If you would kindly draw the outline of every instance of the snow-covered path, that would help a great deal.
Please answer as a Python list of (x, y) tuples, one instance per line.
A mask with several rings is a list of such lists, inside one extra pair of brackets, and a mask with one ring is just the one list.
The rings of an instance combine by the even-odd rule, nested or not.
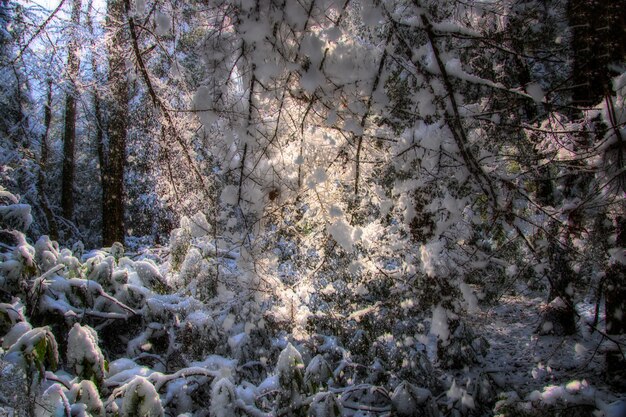
[(614, 401), (624, 395), (615, 391), (615, 387), (608, 386), (604, 378), (604, 352), (609, 345), (598, 332), (592, 332), (585, 320), (590, 320), (592, 306), (582, 304), (577, 307), (581, 317), (578, 321), (576, 334), (569, 336), (540, 336), (535, 333), (541, 319), (541, 306), (545, 305), (545, 300), (538, 295), (534, 294), (529, 296), (503, 296), (496, 305), (490, 308), (483, 308), (481, 312), (469, 318), (470, 322), (491, 345), (483, 363), (474, 370), (488, 375), (496, 392), (515, 391), (521, 400), (528, 399), (535, 400), (541, 392), (544, 400), (552, 398), (545, 394), (550, 393), (558, 386), (573, 388), (569, 392), (583, 403), (601, 404)]

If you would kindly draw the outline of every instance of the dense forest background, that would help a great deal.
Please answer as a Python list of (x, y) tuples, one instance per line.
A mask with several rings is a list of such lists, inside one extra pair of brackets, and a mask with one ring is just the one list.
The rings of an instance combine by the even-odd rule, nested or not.
[(118, 416), (626, 416), (626, 204), (626, 5), (623, 0), (65, 0), (50, 2), (0, 0), (0, 411), (1, 415)]

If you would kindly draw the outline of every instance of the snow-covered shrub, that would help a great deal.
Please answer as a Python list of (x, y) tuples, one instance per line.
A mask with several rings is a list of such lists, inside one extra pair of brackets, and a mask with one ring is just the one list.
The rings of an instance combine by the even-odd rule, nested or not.
[(397, 377), (402, 379), (409, 383), (426, 388), (437, 394), (438, 394), (441, 389), (441, 383), (438, 378), (438, 375), (433, 365), (424, 352), (414, 349), (403, 359), (403, 363), (397, 374)]
[(348, 404), (358, 404), (359, 408), (388, 409), (390, 404), (390, 396), (388, 391), (383, 387), (367, 384), (361, 384), (350, 387), (341, 394), (340, 401), (344, 404), (344, 408)]
[[(24, 234), (20, 232), (14, 231), (11, 234), (13, 238), (12, 245), (8, 247), (7, 251), (1, 250), (0, 255), (0, 286), (4, 286), (11, 290), (16, 294), (24, 290), (20, 285), (21, 281), (31, 277), (37, 273), (37, 266), (35, 260), (35, 249), (27, 242)], [(3, 245), (2, 249), (6, 247)]]
[(119, 242), (114, 242), (109, 249), (109, 252), (115, 259), (119, 261), (124, 255), (125, 250), (123, 245)]
[(98, 334), (94, 329), (86, 325), (82, 326), (76, 322), (69, 333), (67, 343), (67, 365), (81, 379), (94, 382), (98, 388), (101, 386), (105, 377), (105, 360), (98, 344)]
[(17, 197), (0, 186), (0, 229), (16, 230), (24, 233), (30, 226), (33, 221), (33, 218), (31, 214), (31, 206), (27, 204), (20, 204)]
[(211, 393), (211, 401), (209, 411), (211, 417), (233, 417), (238, 415), (237, 412), (235, 387), (231, 381), (227, 378), (222, 378), (213, 382), (213, 387)]
[(567, 302), (561, 297), (557, 297), (550, 301), (542, 310), (542, 319), (536, 330), (539, 335), (551, 335), (564, 336), (574, 334), (576, 331), (576, 320), (575, 313), (572, 306), (567, 304)]
[(617, 410), (616, 414), (611, 413), (610, 407), (603, 406), (602, 402), (596, 399), (597, 391), (584, 380), (573, 380), (567, 383), (559, 385), (550, 385), (543, 387), (541, 391), (537, 390), (533, 391), (523, 399), (515, 392), (502, 393), (500, 400), (496, 403), (493, 411), (499, 416), (537, 417), (541, 416), (556, 417), (580, 417), (593, 415), (612, 416), (619, 416), (623, 415), (624, 408)]
[(448, 410), (455, 410), (457, 414), (466, 415), (475, 411), (476, 411), (477, 407), (474, 396), (468, 390), (463, 387), (458, 385), (454, 379), (452, 384), (446, 393), (447, 403)]
[(34, 416), (37, 417), (60, 416), (72, 416), (71, 407), (67, 397), (61, 385), (53, 384), (45, 390), (41, 398), (35, 402)]
[(304, 388), (304, 364), (300, 352), (289, 342), (286, 347), (281, 352), (276, 363), (275, 373), (278, 378), (278, 382), (281, 389), (277, 402), (280, 407), (292, 406), (297, 409), (301, 409), (299, 405), (301, 401)]
[(418, 387), (403, 380), (395, 389), (391, 397), (392, 408), (398, 417), (437, 417), (440, 415), (431, 392), (427, 389)]
[(97, 387), (92, 381), (87, 380), (83, 380), (76, 384), (73, 384), (69, 393), (68, 396), (69, 401), (72, 402), (72, 415), (80, 410), (86, 415), (90, 415), (94, 417), (103, 417), (106, 412)]
[(66, 248), (60, 251), (58, 258), (58, 263), (64, 265), (67, 269), (67, 278), (82, 278), (81, 262), (75, 257), (72, 251)]
[(211, 266), (209, 262), (202, 254), (199, 249), (192, 247), (186, 254), (180, 268), (178, 281), (184, 286), (190, 288), (192, 293), (200, 299), (206, 300), (212, 298), (216, 293), (217, 284), (215, 268)]
[(343, 415), (344, 411), (342, 404), (334, 394), (330, 392), (321, 392), (315, 395), (309, 408), (308, 415), (310, 417), (339, 417)]
[(57, 242), (53, 241), (47, 236), (44, 235), (39, 238), (35, 244), (35, 260), (41, 271), (46, 272), (58, 264), (57, 258), (59, 257), (60, 250)]
[(142, 285), (158, 293), (163, 293), (167, 292), (168, 287), (156, 264), (152, 261), (147, 259), (135, 261), (132, 265)]
[(84, 262), (85, 274), (88, 279), (99, 283), (108, 289), (114, 289), (114, 284), (112, 280), (112, 276), (113, 270), (116, 264), (115, 259), (111, 256), (107, 256), (104, 252), (88, 253), (87, 258)]
[(304, 383), (306, 388), (309, 393), (314, 393), (327, 388), (330, 382), (332, 382), (333, 374), (331, 367), (322, 355), (316, 355), (309, 363), (306, 368), (304, 375)]
[(211, 353), (215, 353), (219, 345), (226, 337), (223, 330), (210, 315), (203, 311), (194, 311), (187, 316), (182, 322), (178, 331), (176, 340), (180, 347), (181, 352), (191, 359), (200, 359)]
[(3, 338), (2, 347), (4, 349), (8, 349), (25, 333), (33, 329), (30, 323), (26, 321), (20, 321), (15, 324)]
[(123, 393), (122, 402), (120, 413), (121, 417), (160, 417), (164, 415), (164, 411), (161, 402), (160, 398), (153, 384), (147, 378), (140, 376), (135, 376), (131, 381), (116, 390)]
[(185, 228), (181, 227), (172, 230), (170, 234), (169, 248), (170, 250), (170, 263), (173, 271), (177, 271), (179, 270), (186, 256), (190, 246), (191, 238), (191, 231)]
[(4, 334), (10, 330), (13, 326), (25, 320), (24, 310), (24, 306), (19, 298), (15, 298), (12, 302), (8, 303), (0, 303), (0, 334)]
[(439, 305), (433, 311), (430, 333), (437, 337), (437, 354), (439, 363), (444, 367), (450, 369), (456, 369), (461, 368), (469, 364), (478, 362), (481, 356), (485, 354), (488, 348), (486, 340), (480, 336), (476, 336), (472, 331), (459, 316)]
[(56, 370), (59, 362), (58, 349), (57, 343), (53, 333), (49, 327), (38, 327), (27, 331), (18, 338), (8, 351), (5, 359), (23, 366), (27, 370), (38, 371), (42, 376), (46, 369)]
[(278, 358), (275, 371), (282, 388), (289, 391), (299, 391), (304, 385), (304, 377), (303, 372), (304, 366), (301, 354), (290, 342), (281, 352)]

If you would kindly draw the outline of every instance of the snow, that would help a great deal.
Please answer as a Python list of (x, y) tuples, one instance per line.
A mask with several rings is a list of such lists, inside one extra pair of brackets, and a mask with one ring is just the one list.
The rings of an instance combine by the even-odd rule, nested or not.
[(0, 206), (0, 221), (9, 225), (14, 229), (25, 231), (29, 228), (33, 221), (33, 217), (31, 213), (31, 206), (27, 204), (13, 204), (6, 206)]
[(468, 313), (475, 313), (478, 309), (478, 299), (472, 290), (470, 286), (466, 283), (462, 282), (459, 286), (462, 293), (464, 299), (467, 304)]
[(109, 363), (109, 370), (108, 374), (110, 378), (111, 377), (123, 371), (134, 369), (139, 366), (135, 362), (130, 359), (126, 358), (121, 358)]
[(318, 68), (323, 56), (323, 51), (324, 43), (315, 33), (309, 33), (305, 35), (301, 43), (300, 48), (301, 53), (308, 57), (311, 62), (311, 66)]
[(316, 89), (322, 85), (325, 79), (323, 74), (317, 69), (311, 66), (300, 78), (300, 83), (301, 87), (309, 93), (313, 93)]
[(420, 256), (422, 264), (422, 268), (426, 274), (430, 277), (436, 276), (438, 269), (438, 267), (441, 263), (440, 255), (443, 250), (444, 246), (444, 242), (440, 240), (430, 242), (425, 245), (421, 245), (420, 250)]
[(368, 5), (364, 4), (362, 9), (361, 16), (365, 25), (372, 26), (378, 25), (384, 18), (382, 10), (378, 7), (372, 4)]
[(228, 417), (234, 415), (236, 409), (235, 400), (235, 394), (234, 392), (235, 388), (232, 382), (225, 378), (215, 381), (212, 391), (210, 408), (209, 410), (211, 417)]
[(227, 332), (230, 331), (233, 326), (235, 322), (236, 318), (233, 314), (228, 314), (225, 318), (222, 323), (222, 326), (223, 330)]
[(531, 83), (526, 86), (526, 91), (532, 98), (536, 103), (540, 103), (544, 101), (545, 95), (545, 94), (540, 84), (536, 83)]
[(67, 362), (69, 367), (73, 369), (77, 375), (82, 375), (88, 378), (93, 375), (98, 380), (104, 379), (104, 358), (99, 346), (98, 336), (95, 330), (88, 326), (82, 326), (76, 323), (69, 332), (67, 343)]
[(87, 380), (84, 380), (79, 383), (72, 386), (71, 392), (76, 399), (76, 402), (84, 404), (86, 411), (89, 411), (94, 416), (100, 416), (104, 415), (104, 405), (101, 399), (96, 385), (91, 381)]
[(278, 375), (270, 375), (262, 381), (259, 385), (257, 389), (259, 393), (269, 392), (274, 391), (280, 389), (279, 379)]
[(609, 253), (611, 262), (615, 263), (616, 264), (626, 265), (626, 248), (612, 248), (608, 251)]
[(276, 373), (279, 379), (280, 385), (283, 387), (287, 387), (298, 382), (297, 381), (296, 374), (302, 372), (303, 364), (302, 356), (291, 343), (288, 343), (285, 349), (283, 349), (278, 358), (276, 366)]
[(2, 348), (6, 350), (16, 343), (18, 339), (28, 331), (32, 330), (32, 327), (29, 322), (21, 321), (12, 326), (10, 330), (4, 337), (2, 343)]
[(433, 311), (431, 323), (430, 334), (434, 335), (440, 340), (444, 341), (444, 342), (448, 340), (450, 336), (450, 332), (448, 322), (448, 316), (445, 308), (443, 308), (440, 304), (433, 309)]
[(426, 389), (417, 387), (407, 383), (408, 382), (403, 382), (397, 386), (393, 392), (392, 397), (392, 403), (399, 414), (403, 416), (408, 416), (412, 414), (431, 398), (431, 392)]
[(223, 204), (235, 205), (237, 203), (238, 191), (237, 187), (233, 186), (226, 186), (223, 190), (220, 198)]
[(153, 287), (155, 283), (165, 282), (156, 264), (149, 260), (142, 260), (134, 262), (134, 269), (141, 283), (145, 286), (149, 287)]
[(336, 220), (328, 226), (328, 231), (333, 238), (345, 251), (349, 252), (353, 250), (354, 244), (358, 241), (360, 237), (360, 232), (358, 228), (354, 228), (350, 225), (342, 218)]
[(603, 406), (601, 407), (604, 414), (603, 417), (622, 417), (626, 416), (626, 400), (622, 399)]
[(163, 416), (164, 412), (161, 403), (160, 398), (153, 385), (145, 377), (139, 376), (135, 376), (130, 382), (125, 385), (122, 389), (124, 393), (121, 412), (122, 416), (149, 416), (154, 417)]
[[(505, 45), (492, 46), (531, 10), (514, 2), (422, 2), (423, 9), (412, 3), (332, 0), (317, 2), (262, 2), (248, 0), (169, 3), (132, 0), (128, 12), (144, 26), (140, 46), (162, 104), (154, 116), (129, 127), (126, 223), (130, 233), (142, 231), (146, 242), (170, 231), (170, 241), (142, 249), (118, 244), (82, 253), (100, 240), (98, 221), (85, 223), (100, 199), (94, 147), (79, 148), (78, 208), (74, 224), (58, 216), (58, 195), (50, 200), (63, 245), (38, 235), (47, 230), (45, 209), (38, 194), (54, 192), (60, 172), (58, 139), (52, 134), (47, 183), (40, 191), (37, 181), (41, 127), (32, 105), (24, 107), (30, 129), (0, 133), (1, 181), (21, 191), (33, 209), (0, 187), (0, 366), (9, 361), (11, 371), (0, 371), (0, 398), (4, 404), (8, 373), (20, 371), (35, 401), (62, 415), (119, 415), (235, 416), (316, 415), (372, 416), (377, 415), (549, 415), (580, 406), (595, 415), (618, 415), (626, 393), (605, 381), (606, 359), (616, 346), (605, 334), (608, 319), (623, 318), (624, 310), (605, 318), (602, 293), (610, 271), (626, 264), (626, 255), (612, 232), (623, 198), (616, 160), (617, 130), (624, 124), (625, 73), (614, 80), (615, 94), (589, 110), (568, 107), (571, 91), (554, 87), (571, 63), (554, 67), (551, 60), (532, 59), (534, 39), (522, 39), (522, 65), (534, 82), (521, 86)], [(554, 236), (562, 237), (575, 278), (564, 288), (576, 307), (576, 333), (563, 337), (547, 334), (559, 323), (540, 320), (555, 266), (552, 256)], [(38, 48), (28, 48), (15, 69), (28, 85)], [(557, 15), (550, 9), (528, 21), (532, 32)], [(550, 36), (541, 38), (556, 57), (575, 56), (566, 44), (550, 49)], [(128, 112), (140, 109), (145, 85), (138, 83)], [(550, 205), (541, 201), (541, 180), (554, 187)], [(419, 16), (431, 19), (436, 39), (431, 39)], [(40, 103), (36, 88), (24, 92), (26, 102)], [(85, 117), (81, 132), (93, 132), (91, 117)], [(205, 185), (188, 174), (196, 167)], [(552, 30), (565, 33), (561, 18)], [(483, 196), (493, 186), (495, 202)], [(65, 355), (58, 361), (57, 340)], [(63, 123), (55, 118), (52, 133)]]
[(134, 2), (135, 6), (135, 10), (137, 15), (140, 16), (144, 15), (146, 11), (146, 1), (144, 0), (135, 0)]
[(228, 343), (232, 352), (233, 352), (233, 356), (237, 356), (237, 352), (243, 347), (243, 345), (247, 343), (249, 338), (248, 337), (246, 332), (243, 332), (232, 336), (228, 339)]
[(155, 17), (156, 33), (161, 36), (168, 35), (172, 27), (171, 17), (167, 14), (161, 11), (156, 11)]
[(46, 417), (50, 415), (50, 411), (54, 410), (52, 415), (58, 416), (69, 415), (70, 413), (70, 406), (66, 397), (59, 385), (52, 385), (43, 393), (42, 398), (43, 404), (37, 404), (35, 408), (35, 417)]

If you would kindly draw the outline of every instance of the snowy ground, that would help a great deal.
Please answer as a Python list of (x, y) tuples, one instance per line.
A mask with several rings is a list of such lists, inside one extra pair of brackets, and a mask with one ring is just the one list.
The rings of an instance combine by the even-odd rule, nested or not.
[[(591, 329), (590, 324), (593, 320), (595, 305), (582, 303), (576, 306), (579, 315), (576, 334), (569, 336), (538, 336), (535, 331), (541, 322), (541, 306), (545, 306), (545, 300), (539, 293), (514, 296), (504, 295), (495, 306), (483, 309), (473, 316), (468, 318), (470, 322), (491, 345), (483, 363), (471, 370), (470, 374), (487, 374), (495, 392), (501, 392), (514, 390), (520, 400), (553, 404), (557, 402), (587, 404), (606, 410), (604, 414), (598, 412), (589, 415), (612, 415), (622, 417), (626, 416), (626, 411), (611, 413), (606, 405), (625, 397), (623, 393), (608, 385), (604, 377), (604, 352), (613, 344)], [(604, 325), (600, 316), (600, 328)]]

